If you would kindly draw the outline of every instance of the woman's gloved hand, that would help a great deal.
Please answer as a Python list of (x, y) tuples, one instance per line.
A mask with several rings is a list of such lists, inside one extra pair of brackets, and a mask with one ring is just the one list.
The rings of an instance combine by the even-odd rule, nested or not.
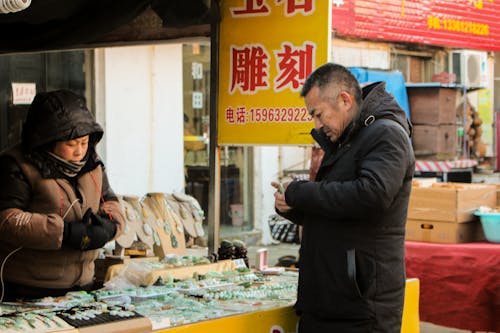
[(83, 216), (81, 221), (68, 222), (64, 220), (63, 245), (80, 250), (91, 250), (100, 248), (113, 238), (116, 232), (116, 226), (114, 222), (105, 217), (94, 214), (89, 207)]

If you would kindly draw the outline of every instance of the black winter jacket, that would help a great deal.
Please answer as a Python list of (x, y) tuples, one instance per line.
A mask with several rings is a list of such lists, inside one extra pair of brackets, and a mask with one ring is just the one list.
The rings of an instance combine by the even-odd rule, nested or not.
[(300, 254), (300, 269), (298, 297), (295, 307), (298, 313), (311, 314), (327, 322), (328, 332), (399, 332), (403, 306), (405, 282), (404, 241), (407, 210), (415, 161), (410, 139), (411, 125), (395, 100), (385, 89), (385, 83), (376, 83), (363, 88), (363, 102), (358, 115), (338, 141), (333, 143), (323, 134), (315, 130), (311, 132), (325, 152), (315, 181), (294, 181), (287, 188), (285, 195), (286, 201), (293, 209), (283, 216), (303, 226)]

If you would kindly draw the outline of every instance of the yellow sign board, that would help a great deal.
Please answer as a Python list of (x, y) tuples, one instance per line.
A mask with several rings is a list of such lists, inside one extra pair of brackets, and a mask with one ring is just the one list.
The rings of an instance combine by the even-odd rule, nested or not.
[(222, 332), (239, 333), (297, 333), (298, 318), (293, 308), (290, 306), (287, 307), (275, 308), (272, 309), (247, 313), (210, 320), (169, 328), (155, 333), (218, 333)]
[(493, 122), (493, 109), (491, 101), (492, 101), (491, 93), (491, 89), (482, 89), (478, 91), (478, 108), (479, 116), (482, 120), (484, 124), (492, 124)]
[(309, 134), (314, 124), (306, 109), (300, 93), (303, 84), (308, 75), (317, 67), (328, 61), (330, 49), (331, 1), (319, 0), (223, 0), (221, 4), (221, 15), (219, 57), (218, 128), (218, 144), (223, 145), (256, 144), (312, 144), (313, 140)]

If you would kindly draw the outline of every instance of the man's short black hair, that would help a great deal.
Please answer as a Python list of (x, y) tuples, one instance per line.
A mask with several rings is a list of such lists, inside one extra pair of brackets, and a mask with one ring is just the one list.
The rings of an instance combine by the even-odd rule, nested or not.
[(361, 102), (361, 89), (358, 81), (352, 73), (345, 67), (341, 65), (333, 63), (326, 63), (312, 72), (306, 80), (301, 91), (301, 96), (305, 97), (314, 86), (318, 86), (321, 90), (331, 84), (335, 84), (337, 86), (353, 95), (359, 105)]

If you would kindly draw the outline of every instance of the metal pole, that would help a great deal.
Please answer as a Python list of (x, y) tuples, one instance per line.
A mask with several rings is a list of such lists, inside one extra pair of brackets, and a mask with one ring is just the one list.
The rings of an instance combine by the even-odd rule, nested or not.
[(208, 226), (208, 254), (216, 253), (219, 246), (220, 227), (220, 148), (217, 143), (218, 139), (217, 111), (218, 107), (218, 86), (219, 64), (219, 36), (220, 30), (219, 23), (220, 21), (219, 0), (212, 0), (210, 8), (211, 14), (211, 51), (210, 61), (211, 65), (210, 72), (210, 93), (209, 146), (209, 173), (210, 177), (209, 181)]
[(463, 138), (463, 155), (467, 160), (468, 158), (467, 139), (467, 131), (466, 133), (467, 125), (467, 88), (464, 84), (463, 89), (463, 96), (464, 100), (463, 105), (463, 125), (464, 129)]

